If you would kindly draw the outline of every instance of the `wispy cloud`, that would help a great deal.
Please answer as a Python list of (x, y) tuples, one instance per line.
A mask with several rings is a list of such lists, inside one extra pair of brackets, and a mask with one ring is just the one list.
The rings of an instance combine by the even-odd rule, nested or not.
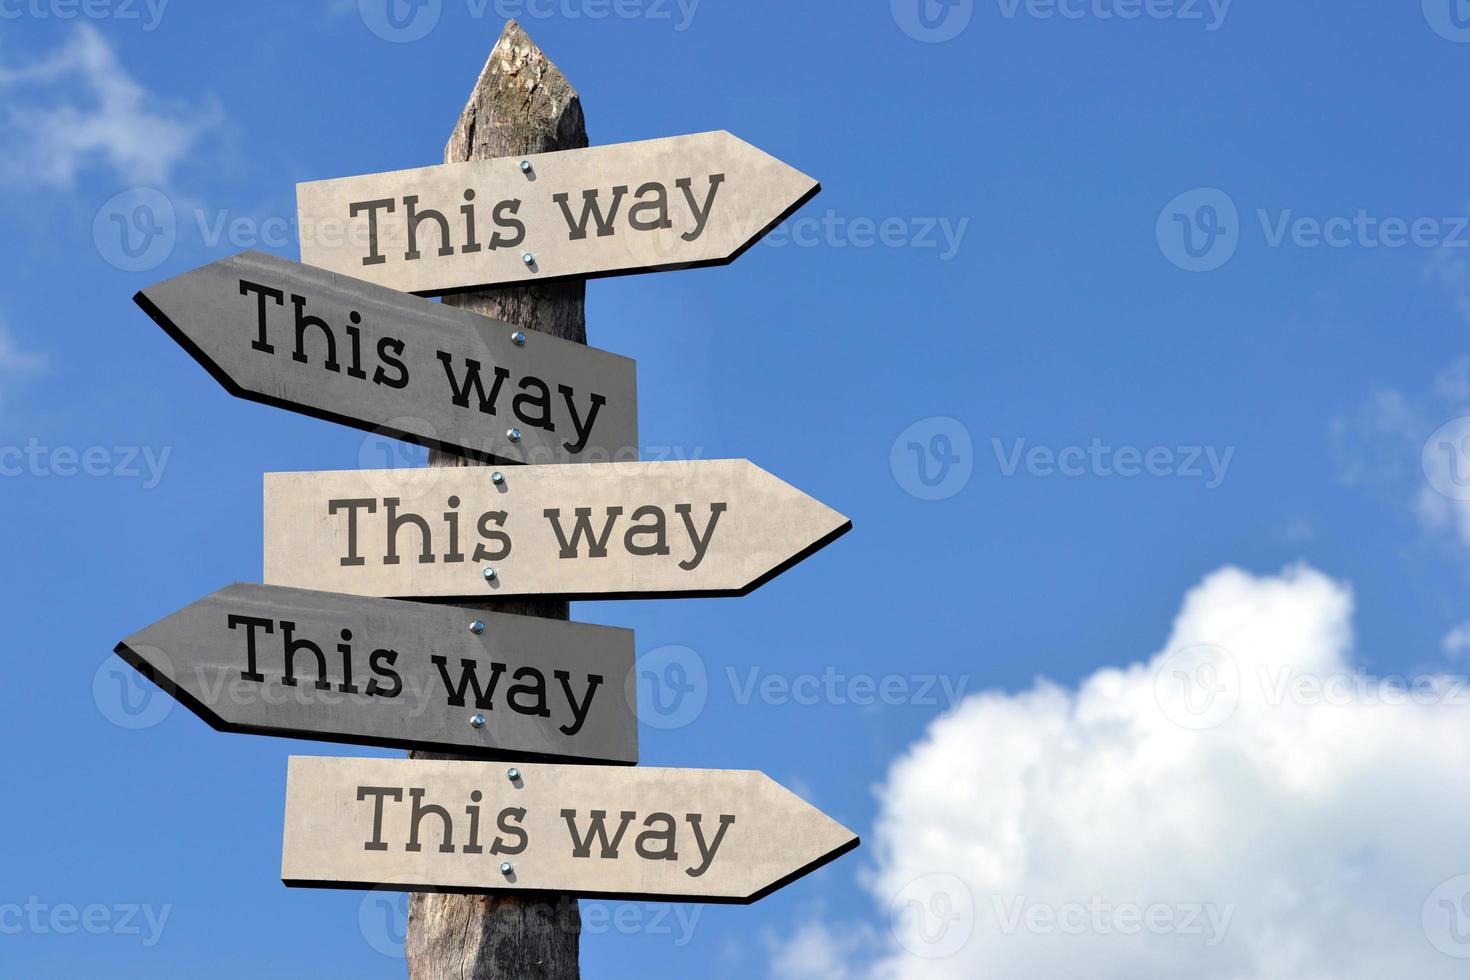
[(12, 61), (13, 48), (0, 47), (0, 165), (7, 179), (65, 188), (73, 185), (79, 173), (94, 168), (108, 168), (122, 183), (167, 186), (177, 166), (203, 134), (218, 124), (221, 115), (216, 108), (173, 105), (151, 94), (128, 73), (107, 41), (91, 25), (78, 25), (67, 41), (48, 55), (24, 65)]

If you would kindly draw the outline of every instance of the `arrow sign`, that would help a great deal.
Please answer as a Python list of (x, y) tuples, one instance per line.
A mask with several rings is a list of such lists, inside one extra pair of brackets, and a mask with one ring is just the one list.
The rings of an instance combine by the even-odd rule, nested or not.
[(728, 263), (818, 192), (818, 182), (724, 131), (711, 133), (455, 164), (297, 184), (301, 256), (306, 263), (408, 292), (430, 295), (524, 281), (596, 276)]
[(518, 766), (512, 779), (504, 765), (483, 762), (297, 757), (289, 760), (281, 879), (289, 886), (351, 888), (383, 887), (406, 891), (544, 891), (647, 900), (687, 900), (750, 903), (857, 847), (858, 837), (760, 772), (544, 765)]
[(637, 762), (636, 716), (625, 692), (634, 663), (633, 634), (628, 630), (431, 605), (235, 583), (204, 598), (117, 644), (116, 652), (218, 730), (500, 757), (519, 756), (626, 763)]
[(484, 460), (518, 462), (579, 462), (637, 459), (636, 373), (632, 360), (536, 332), (523, 332), (496, 320), (258, 252), (244, 252), (142, 290), (133, 299), (232, 395)]
[(588, 598), (743, 595), (849, 530), (848, 519), (743, 459), (514, 467), (501, 471), (472, 467), (269, 474), (265, 476), (265, 581), (272, 584), (362, 595), (431, 598), (531, 595)]

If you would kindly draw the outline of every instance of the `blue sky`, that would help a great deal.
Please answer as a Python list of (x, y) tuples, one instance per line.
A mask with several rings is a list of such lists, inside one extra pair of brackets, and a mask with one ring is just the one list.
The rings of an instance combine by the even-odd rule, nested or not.
[[(278, 879), (285, 757), (390, 753), (217, 733), (133, 680), (109, 652), (120, 638), (226, 583), (261, 577), (261, 473), (366, 466), (415, 456), (355, 431), (230, 398), (129, 301), (137, 288), (252, 246), (292, 258), (295, 182), (434, 164), (507, 14), (514, 14), (581, 92), (594, 144), (727, 129), (821, 180), (824, 190), (780, 232), (729, 267), (596, 281), (587, 290), (590, 342), (638, 360), (643, 443), (694, 457), (746, 457), (853, 518), (853, 533), (746, 598), (574, 604), (574, 619), (633, 628), (647, 662), (697, 665), (703, 706), (642, 728), (643, 764), (764, 770), (864, 836), (864, 848), (751, 907), (587, 906), (586, 976), (1054, 976), (1348, 977), (1457, 975), (1470, 948), (1465, 665), (1470, 407), (1470, 197), (1461, 124), (1470, 57), (1470, 14), (1463, 3), (1209, 4), (1203, 0), (802, 4), (742, 0), (429, 4), (407, 38), (384, 26), (381, 3), (134, 4), (0, 1), (0, 488), (5, 500), (9, 670), (0, 692), (8, 797), (0, 875), (0, 972), (17, 975), (194, 976), (207, 957), (213, 976), (401, 975), (396, 898), (284, 889)], [(174, 234), (160, 253), (129, 258), (110, 223), (145, 202)], [(1159, 907), (1158, 929), (1128, 930), (1122, 910)], [(887, 682), (891, 697), (859, 705), (864, 681)], [(1387, 676), (1428, 694), (1399, 705)]]

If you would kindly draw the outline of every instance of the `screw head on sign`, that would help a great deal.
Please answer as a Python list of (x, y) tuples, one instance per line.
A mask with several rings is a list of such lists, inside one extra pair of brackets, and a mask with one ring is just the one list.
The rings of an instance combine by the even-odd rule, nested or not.
[(529, 252), (525, 252), (522, 256), (523, 263), (528, 266), (534, 265), (535, 257), (533, 253)]
[(519, 770), (513, 767), (508, 769), (506, 774), (508, 779), (514, 781), (519, 779), (521, 775)]
[(470, 630), (473, 634), (478, 635), (482, 634), (485, 628), (483, 621), (477, 620), (470, 624)]
[(496, 569), (487, 567), (483, 571), (483, 577), (488, 581), (496, 580), (497, 574)]
[(500, 866), (500, 870), (503, 875), (509, 875), (513, 870), (513, 865), (509, 862), (502, 862)]
[(470, 718), (470, 724), (472, 728), (479, 729), (483, 728), (486, 723), (485, 715), (477, 713)]
[(492, 483), (496, 485), (501, 485), (504, 481), (504, 475), (499, 471), (494, 471), (491, 476)]
[(511, 334), (511, 339), (514, 344), (518, 346), (524, 346), (526, 342), (526, 335), (521, 331), (516, 331)]
[(532, 166), (529, 160), (521, 160), (519, 166), (522, 173), (530, 173)]
[(512, 428), (507, 430), (506, 437), (512, 442), (520, 442), (522, 435), (520, 428)]

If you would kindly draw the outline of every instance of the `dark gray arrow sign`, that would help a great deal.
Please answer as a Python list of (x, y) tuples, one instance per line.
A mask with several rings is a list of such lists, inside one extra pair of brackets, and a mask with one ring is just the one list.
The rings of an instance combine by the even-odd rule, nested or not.
[(237, 583), (215, 592), (119, 643), (116, 652), (218, 730), (441, 751), (489, 757), (637, 763), (636, 712), (625, 692), (634, 661), (633, 634), (628, 630), (418, 603)]
[(629, 359), (386, 288), (258, 252), (243, 252), (142, 290), (133, 299), (231, 393), (237, 396), (487, 461), (534, 463), (630, 461), (638, 457), (635, 365)]

